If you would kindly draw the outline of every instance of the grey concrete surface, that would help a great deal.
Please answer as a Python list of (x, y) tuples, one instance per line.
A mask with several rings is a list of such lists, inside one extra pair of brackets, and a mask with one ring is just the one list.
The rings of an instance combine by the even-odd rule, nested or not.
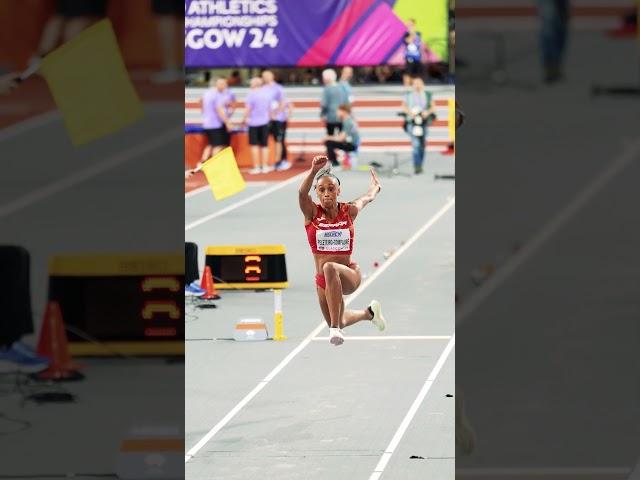
[(460, 470), (513, 468), (534, 475), (525, 478), (554, 478), (552, 474), (543, 475), (543, 469), (572, 468), (632, 467), (638, 458), (640, 389), (637, 380), (638, 323), (636, 251), (639, 231), (636, 212), (638, 199), (635, 179), (640, 172), (640, 155), (634, 154), (640, 118), (637, 97), (591, 97), (592, 85), (638, 85), (637, 45), (634, 39), (617, 40), (606, 37), (602, 28), (572, 30), (565, 81), (553, 86), (542, 85), (535, 28), (518, 31), (509, 27), (509, 20), (488, 19), (492, 28), (503, 36), (507, 49), (507, 81), (501, 85), (483, 74), (483, 68), (491, 64), (493, 52), (462, 20), (458, 25), (458, 56), (470, 62), (468, 68), (459, 69), (457, 96), (469, 117), (457, 137), (459, 203), (457, 213), (456, 287), (468, 297), (475, 295), (469, 273), (479, 264), (495, 262), (517, 240), (525, 245), (597, 178), (602, 177), (622, 155), (633, 154), (630, 164), (594, 195), (477, 308), (457, 328), (456, 382), (465, 392), (469, 417), (478, 433), (478, 446), (471, 457), (457, 459)]
[[(382, 336), (449, 335), (453, 333), (454, 206), (401, 255), (388, 259), (393, 263), (370, 284), (349, 308), (364, 308), (373, 297), (381, 301), (390, 328), (382, 335), (365, 321), (346, 330), (346, 343), (337, 349), (324, 341), (312, 341), (186, 464), (187, 478), (360, 478), (368, 478), (446, 345), (446, 340), (380, 340)], [(272, 332), (273, 298), (270, 292), (243, 292), (222, 290), (217, 310), (188, 309), (186, 367), (186, 449), (191, 448), (275, 367), (296, 346), (323, 321), (315, 294), (313, 264), (296, 198), (298, 181), (262, 199), (185, 232), (185, 238), (198, 244), (202, 260), (206, 244), (283, 243), (287, 249), (287, 269), (290, 285), (283, 293), (286, 342), (239, 343), (212, 339), (232, 337), (234, 323), (242, 317), (262, 318)], [(455, 195), (453, 181), (433, 181), (433, 172), (454, 171), (452, 158), (431, 155), (425, 176), (382, 178), (383, 192), (357, 219), (354, 257), (367, 278), (375, 273), (374, 261), (384, 265), (384, 252), (399, 248)], [(389, 466), (382, 478), (453, 478), (453, 412), (429, 393), (419, 412), (420, 425), (408, 432), (400, 447), (411, 450), (424, 444), (441, 446), (438, 458), (412, 463), (409, 471), (403, 459)], [(344, 200), (351, 200), (366, 190), (369, 180), (367, 172), (340, 172)], [(219, 208), (207, 192), (186, 199), (186, 218), (195, 218)], [(442, 371), (433, 389), (434, 395), (453, 391), (453, 371), (450, 366)], [(349, 342), (349, 336), (370, 336), (377, 339)], [(318, 336), (327, 337), (326, 328)]]

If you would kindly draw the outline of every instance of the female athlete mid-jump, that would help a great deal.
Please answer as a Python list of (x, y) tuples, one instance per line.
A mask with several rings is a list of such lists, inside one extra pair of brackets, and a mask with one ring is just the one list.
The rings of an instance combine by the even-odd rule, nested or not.
[[(305, 226), (309, 243), (314, 257), (316, 272), (316, 287), (321, 309), (326, 321), (330, 328), (330, 343), (337, 346), (344, 342), (342, 329), (363, 320), (370, 320), (381, 331), (386, 328), (379, 301), (373, 300), (365, 310), (345, 310), (343, 295), (351, 294), (359, 287), (362, 277), (358, 265), (351, 261), (355, 231), (353, 222), (361, 210), (375, 199), (381, 188), (375, 172), (371, 169), (371, 184), (366, 194), (349, 203), (342, 203), (337, 200), (340, 193), (340, 180), (325, 167), (328, 161), (327, 156), (317, 156), (313, 158), (311, 169), (299, 189), (299, 204), (305, 218)], [(315, 177), (316, 183), (314, 189), (320, 203), (315, 204), (309, 193)]]

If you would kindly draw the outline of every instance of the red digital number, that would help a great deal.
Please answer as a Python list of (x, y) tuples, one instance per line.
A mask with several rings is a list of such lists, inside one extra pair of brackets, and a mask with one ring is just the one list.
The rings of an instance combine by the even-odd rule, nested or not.
[(142, 308), (140, 312), (142, 319), (149, 323), (144, 326), (144, 337), (175, 337), (178, 333), (176, 327), (168, 326), (161, 326), (152, 321), (157, 317), (162, 318), (168, 318), (173, 321), (178, 321), (181, 317), (181, 309), (178, 305), (173, 294), (180, 291), (181, 284), (180, 279), (174, 276), (150, 276), (142, 279), (140, 283), (140, 287), (143, 292), (148, 293), (156, 291), (162, 291), (173, 300), (159, 298), (151, 300), (145, 300)]
[(256, 282), (261, 280), (262, 267), (261, 267), (262, 257), (258, 255), (248, 255), (244, 257), (244, 269), (245, 281), (250, 282)]

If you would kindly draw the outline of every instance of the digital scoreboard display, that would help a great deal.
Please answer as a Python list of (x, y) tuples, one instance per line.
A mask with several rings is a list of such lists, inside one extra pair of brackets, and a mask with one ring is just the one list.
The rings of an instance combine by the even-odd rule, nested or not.
[(284, 288), (288, 287), (285, 255), (286, 251), (284, 245), (237, 245), (235, 246), (209, 246), (206, 250), (206, 266), (210, 267), (215, 279), (217, 289), (261, 289)]
[(52, 257), (49, 267), (49, 300), (55, 300), (59, 302), (67, 331), (71, 355), (113, 355), (119, 353), (134, 355), (184, 355), (184, 254), (129, 255), (67, 255)]

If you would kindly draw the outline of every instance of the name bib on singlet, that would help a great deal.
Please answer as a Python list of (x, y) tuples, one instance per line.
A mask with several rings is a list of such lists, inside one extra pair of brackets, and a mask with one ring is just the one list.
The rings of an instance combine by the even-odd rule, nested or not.
[(350, 229), (337, 229), (335, 230), (316, 230), (316, 243), (318, 251), (334, 252), (337, 251), (348, 251), (350, 246)]

